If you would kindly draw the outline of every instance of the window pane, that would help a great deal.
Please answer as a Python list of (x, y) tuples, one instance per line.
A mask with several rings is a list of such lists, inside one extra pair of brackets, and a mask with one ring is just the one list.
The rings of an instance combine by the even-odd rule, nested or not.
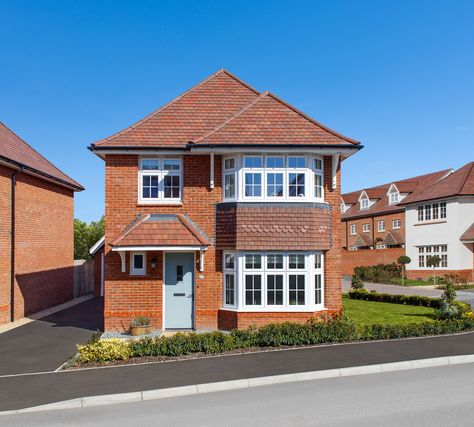
[(143, 159), (142, 162), (142, 170), (158, 170), (159, 168), (159, 164), (158, 160), (147, 159)]
[(158, 176), (156, 175), (144, 175), (142, 178), (142, 198), (146, 199), (147, 198), (158, 198)]
[(234, 169), (235, 167), (235, 160), (234, 158), (224, 159), (224, 169), (227, 170)]
[(284, 158), (282, 157), (267, 157), (266, 160), (266, 167), (269, 168), (283, 168), (284, 166)]
[(262, 166), (262, 159), (261, 157), (253, 156), (248, 156), (244, 158), (244, 167), (249, 168), (261, 168)]
[(261, 284), (262, 286), (261, 279), (261, 275), (245, 275), (245, 301), (246, 305), (261, 305)]
[(261, 195), (261, 173), (245, 173), (245, 196), (248, 197), (260, 197)]
[(314, 194), (316, 198), (321, 198), (322, 196), (322, 176), (318, 174), (314, 174), (315, 186), (315, 194)]
[(315, 263), (314, 267), (315, 269), (319, 269), (322, 268), (322, 255), (320, 254), (316, 254), (314, 255), (315, 259)]
[(305, 193), (305, 174), (303, 173), (290, 173), (289, 176), (289, 196), (292, 197), (304, 197)]
[(225, 304), (230, 305), (235, 305), (235, 275), (233, 274), (226, 274), (225, 277)]
[(289, 257), (289, 268), (292, 269), (304, 269), (305, 267), (305, 255), (303, 254), (290, 254)]
[(180, 197), (180, 177), (176, 175), (168, 175), (164, 177), (164, 198), (175, 198), (175, 199)]
[(304, 168), (305, 166), (305, 157), (289, 157), (288, 160), (288, 167), (291, 168)]
[(267, 255), (267, 269), (283, 269), (283, 255), (277, 254), (271, 254)]
[(289, 275), (289, 305), (305, 305), (305, 275)]
[(175, 171), (179, 171), (180, 169), (180, 161), (178, 160), (172, 160), (166, 159), (162, 162), (164, 162), (164, 170)]
[(314, 169), (318, 170), (322, 170), (322, 160), (320, 159), (314, 159)]
[(143, 255), (141, 254), (135, 254), (133, 257), (133, 269), (138, 270), (144, 269), (143, 268)]
[(261, 255), (259, 254), (246, 254), (245, 257), (245, 268), (248, 269), (261, 269), (262, 265), (261, 264)]
[(227, 198), (235, 198), (235, 174), (233, 173), (231, 174), (226, 174), (224, 178), (224, 197)]
[(321, 274), (316, 274), (315, 277), (315, 304), (321, 304), (322, 302), (322, 278)]
[(267, 275), (267, 305), (283, 305), (283, 275)]
[(225, 268), (228, 269), (235, 269), (235, 254), (233, 253), (226, 253), (225, 256)]
[(267, 196), (270, 197), (282, 197), (283, 195), (283, 174), (281, 173), (268, 173), (267, 176)]

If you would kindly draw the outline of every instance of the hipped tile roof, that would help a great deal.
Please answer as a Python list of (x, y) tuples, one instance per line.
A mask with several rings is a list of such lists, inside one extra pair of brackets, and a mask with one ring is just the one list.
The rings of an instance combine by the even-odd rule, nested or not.
[(404, 199), (401, 204), (404, 205), (412, 203), (457, 196), (474, 195), (474, 162), (470, 162), (459, 169), (453, 172), (443, 179), (426, 188), (422, 191), (411, 195)]
[[(442, 178), (451, 170), (447, 169), (436, 172), (381, 185), (344, 194), (341, 196), (345, 203), (353, 205), (345, 212), (341, 216), (342, 220), (374, 215), (400, 211), (405, 209), (401, 205), (410, 195), (405, 198), (402, 203), (390, 205), (387, 193), (391, 185), (395, 184), (400, 193), (418, 194)], [(369, 209), (360, 209), (359, 198), (363, 190), (368, 195), (369, 199), (376, 201)]]
[(137, 246), (209, 246), (210, 242), (207, 238), (187, 216), (180, 214), (146, 214), (138, 217), (117, 237), (109, 244), (114, 247)]
[(474, 241), (474, 222), (462, 235), (460, 238), (461, 241)]
[(75, 181), (60, 170), (34, 149), (27, 143), (6, 126), (0, 122), (0, 157), (17, 165), (23, 166), (29, 170), (47, 178), (73, 187), (77, 191), (83, 190), (82, 185)]
[(292, 144), (331, 145), (336, 144), (359, 145), (358, 142), (341, 135), (310, 118), (268, 92), (261, 94), (226, 70), (220, 70), (172, 101), (130, 127), (112, 136), (92, 144), (93, 149), (120, 147), (162, 147), (185, 148), (192, 144), (196, 145), (211, 144)]

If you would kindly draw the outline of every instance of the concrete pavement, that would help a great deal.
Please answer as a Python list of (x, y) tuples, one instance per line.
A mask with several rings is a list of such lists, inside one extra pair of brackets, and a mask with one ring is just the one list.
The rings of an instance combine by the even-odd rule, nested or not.
[(206, 383), (321, 370), (439, 357), (474, 354), (474, 332), (465, 334), (400, 340), (319, 346), (280, 351), (272, 351), (238, 355), (215, 357), (169, 362), (52, 373), (47, 374), (0, 377), (0, 411), (14, 410), (87, 396), (132, 392)]
[(76, 344), (86, 342), (97, 329), (103, 329), (102, 312), (103, 303), (101, 299), (90, 299), (84, 302), (0, 334), (0, 375), (20, 374), (55, 370), (74, 354)]
[(96, 407), (6, 416), (0, 419), (0, 426), (20, 426), (29, 425), (42, 426), (77, 425), (126, 426), (130, 425), (153, 426), (160, 425), (225, 426), (307, 425), (350, 426), (421, 426), (444, 425), (471, 426), (474, 413), (472, 398), (474, 391), (474, 364), (428, 368), (415, 370), (284, 384), (152, 401), (122, 404), (104, 407)]

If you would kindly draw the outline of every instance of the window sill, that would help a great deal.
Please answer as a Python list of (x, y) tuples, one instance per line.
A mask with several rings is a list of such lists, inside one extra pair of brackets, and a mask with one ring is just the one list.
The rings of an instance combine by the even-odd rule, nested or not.
[(328, 309), (323, 306), (319, 305), (317, 306), (308, 307), (308, 306), (286, 307), (278, 308), (280, 307), (265, 307), (247, 308), (249, 307), (242, 308), (228, 307), (224, 306), (219, 309), (221, 310), (232, 311), (242, 313), (292, 313), (309, 312), (324, 311)]
[(158, 206), (178, 207), (184, 206), (183, 205), (183, 203), (178, 201), (168, 202), (159, 201), (149, 202), (145, 202), (141, 201), (137, 203), (137, 207), (141, 207)]
[(433, 221), (419, 222), (414, 224), (414, 226), (432, 225), (436, 224), (440, 224), (447, 223), (447, 220), (435, 220), (437, 221)]

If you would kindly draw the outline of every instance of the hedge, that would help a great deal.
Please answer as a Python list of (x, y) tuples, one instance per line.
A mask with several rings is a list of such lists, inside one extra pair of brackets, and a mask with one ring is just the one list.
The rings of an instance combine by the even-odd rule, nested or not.
[[(442, 299), (438, 298), (433, 298), (416, 295), (406, 295), (394, 294), (378, 293), (373, 291), (369, 292), (365, 289), (356, 289), (348, 292), (348, 297), (351, 299), (380, 302), (409, 305), (431, 307), (437, 309), (441, 308)], [(463, 314), (471, 311), (471, 305), (465, 302), (455, 301), (453, 304), (460, 309)]]
[(365, 282), (390, 283), (391, 280), (401, 278), (402, 274), (401, 266), (395, 263), (390, 264), (381, 264), (370, 266), (359, 266), (354, 268), (354, 276)]
[(454, 333), (463, 331), (474, 330), (474, 317), (471, 313), (458, 320), (448, 320), (417, 324), (392, 325), (376, 324), (357, 328), (354, 322), (345, 317), (340, 317), (335, 319), (311, 320), (304, 324), (290, 323), (272, 324), (258, 328), (251, 328), (243, 330), (234, 330), (229, 333), (220, 331), (203, 333), (192, 332), (134, 340), (120, 340), (114, 339), (94, 341), (77, 347), (79, 363), (119, 360), (126, 360), (131, 357), (161, 356), (172, 357), (188, 355), (197, 353), (216, 354), (238, 349), (289, 346), (299, 346), (326, 343), (337, 343), (361, 340), (374, 340)]

